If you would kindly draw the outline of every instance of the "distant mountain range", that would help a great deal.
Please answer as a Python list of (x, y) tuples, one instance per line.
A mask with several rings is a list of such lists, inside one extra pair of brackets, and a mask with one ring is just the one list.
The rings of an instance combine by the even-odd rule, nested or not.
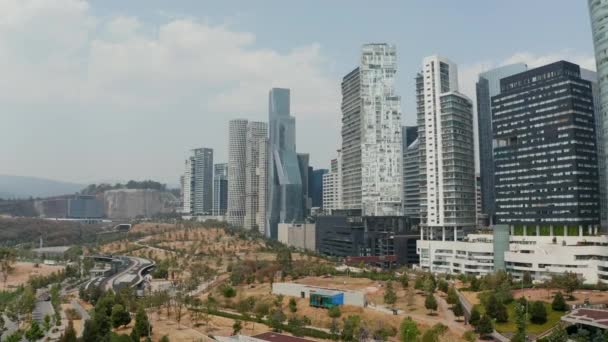
[(0, 198), (7, 199), (38, 197), (47, 197), (71, 194), (78, 192), (83, 189), (86, 185), (34, 177), (6, 175), (0, 175)]

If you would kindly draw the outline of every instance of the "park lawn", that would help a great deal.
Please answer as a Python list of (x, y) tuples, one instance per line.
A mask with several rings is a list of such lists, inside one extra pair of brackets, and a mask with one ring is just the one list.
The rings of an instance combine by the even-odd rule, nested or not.
[[(544, 303), (547, 311), (547, 322), (543, 324), (534, 324), (528, 321), (527, 329), (529, 333), (533, 334), (538, 335), (553, 327), (553, 326), (557, 324), (564, 313), (563, 312), (553, 311), (550, 303)], [(515, 321), (515, 309), (516, 301), (514, 301), (507, 305), (507, 309), (509, 318), (509, 321), (505, 323), (495, 323), (495, 328), (498, 332), (503, 333), (514, 333), (517, 329)], [(482, 305), (476, 305), (482, 315), (486, 309)]]

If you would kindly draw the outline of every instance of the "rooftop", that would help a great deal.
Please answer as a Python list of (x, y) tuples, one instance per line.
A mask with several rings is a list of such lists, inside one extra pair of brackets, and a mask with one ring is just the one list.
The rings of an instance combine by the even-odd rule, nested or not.
[(608, 310), (602, 309), (580, 308), (574, 310), (567, 315), (564, 316), (560, 319), (563, 321), (576, 324), (580, 324), (592, 326), (602, 329), (608, 329)]

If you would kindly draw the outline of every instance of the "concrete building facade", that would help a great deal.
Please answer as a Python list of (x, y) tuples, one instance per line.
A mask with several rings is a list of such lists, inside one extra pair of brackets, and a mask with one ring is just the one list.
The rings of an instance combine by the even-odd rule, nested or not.
[(247, 129), (248, 121), (243, 119), (237, 119), (229, 121), (228, 152), (228, 192), (227, 223), (240, 227), (244, 226), (246, 207), (246, 159)]
[(278, 241), (288, 246), (304, 250), (315, 251), (316, 249), (315, 234), (316, 232), (315, 223), (280, 223), (278, 227)]
[(263, 122), (249, 122), (247, 127), (246, 150), (246, 181), (245, 190), (246, 200), (245, 207), (244, 228), (248, 230), (257, 230), (264, 234), (265, 220), (259, 221), (264, 218), (260, 216), (260, 204), (267, 201), (267, 195), (263, 185), (267, 181), (266, 174), (267, 162), (265, 157), (267, 153), (267, 147), (268, 125)]

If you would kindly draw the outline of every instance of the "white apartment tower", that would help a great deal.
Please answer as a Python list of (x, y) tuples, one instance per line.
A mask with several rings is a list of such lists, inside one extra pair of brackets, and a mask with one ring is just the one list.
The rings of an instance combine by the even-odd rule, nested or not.
[(447, 59), (439, 56), (430, 56), (423, 59), (422, 71), (416, 77), (417, 118), (418, 124), (420, 163), (420, 214), (423, 239), (458, 240), (462, 238), (465, 232), (476, 227), (476, 205), (472, 102), (458, 91), (457, 66)]
[(323, 210), (331, 213), (333, 210), (342, 209), (342, 204), (341, 197), (342, 193), (341, 168), (341, 153), (338, 149), (338, 158), (331, 160), (331, 166), (329, 172), (323, 175)]
[(183, 213), (194, 215), (211, 215), (212, 211), (213, 185), (213, 150), (209, 148), (198, 148), (191, 151), (192, 155), (186, 159), (182, 187)]
[(367, 44), (362, 47), (362, 52), (359, 66), (344, 77), (342, 84), (342, 151), (343, 155), (342, 174), (343, 187), (342, 198), (345, 209), (361, 209), (363, 216), (385, 216), (402, 215), (402, 148), (400, 98), (396, 93), (394, 85), (396, 72), (396, 49), (394, 45), (384, 44)]
[(229, 122), (228, 160), (228, 190), (227, 223), (243, 228), (246, 209), (246, 151), (247, 131), (248, 121), (243, 119), (236, 119)]
[(192, 214), (192, 201), (193, 177), (194, 173), (193, 168), (193, 162), (192, 158), (187, 158), (185, 161), (185, 165), (182, 186), (182, 198), (183, 206), (182, 213), (188, 215)]
[[(268, 127), (267, 123), (261, 122), (249, 122), (247, 126), (246, 145), (246, 163), (245, 167), (246, 171), (245, 196), (245, 209), (244, 228), (249, 230), (256, 229), (264, 234), (265, 222), (265, 203), (267, 199), (266, 190), (267, 147)], [(264, 210), (263, 215), (260, 211), (260, 204)]]

